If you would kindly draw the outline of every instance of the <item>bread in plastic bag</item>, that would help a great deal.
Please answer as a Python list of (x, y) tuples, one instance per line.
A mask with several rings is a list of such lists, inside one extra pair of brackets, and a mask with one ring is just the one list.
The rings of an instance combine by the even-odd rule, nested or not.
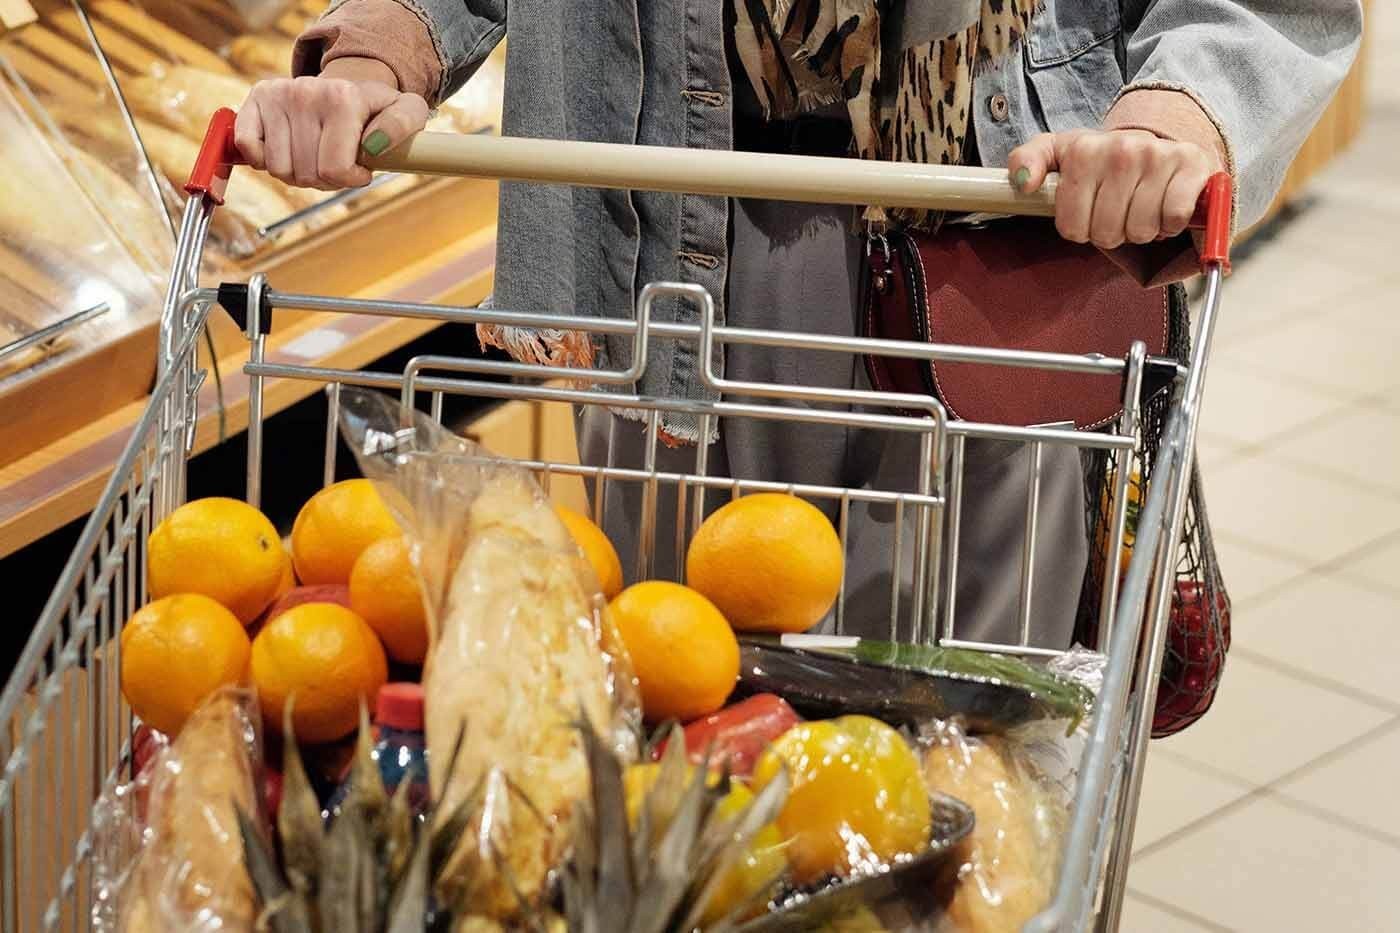
[[(574, 725), (584, 716), (625, 761), (635, 760), (640, 714), (636, 685), (619, 637), (608, 618), (596, 576), (532, 478), (522, 467), (498, 460), (416, 412), (405, 428), (399, 405), (381, 394), (347, 388), (342, 398), (342, 426), (351, 449), (404, 530), (424, 591), (431, 639), (423, 677), (430, 778), (441, 821), (479, 793), (478, 810), (439, 883), (439, 895), (495, 917), (509, 917), (530, 909), (547, 891), (551, 875), (567, 853), (572, 806), (589, 792), (590, 780), (582, 741)], [(453, 749), (465, 734), (454, 765)]]
[(1014, 933), (1049, 904), (1058, 868), (1058, 855), (1067, 823), (1067, 809), (1013, 743), (1001, 738), (976, 739), (966, 735), (956, 723), (937, 723), (925, 731), (924, 776), (930, 792), (948, 794), (971, 806), (975, 815), (974, 829), (959, 845), (959, 851), (949, 865), (956, 871), (956, 886), (941, 928), (946, 933)]
[(254, 694), (244, 688), (225, 688), (210, 696), (191, 716), (175, 740), (156, 754), (130, 784), (107, 791), (95, 811), (95, 885), (97, 892), (92, 917), (95, 930), (128, 933), (253, 931), (258, 912), (257, 901), (245, 864), (235, 808), (260, 813), (257, 779), (260, 769), (259, 715)]

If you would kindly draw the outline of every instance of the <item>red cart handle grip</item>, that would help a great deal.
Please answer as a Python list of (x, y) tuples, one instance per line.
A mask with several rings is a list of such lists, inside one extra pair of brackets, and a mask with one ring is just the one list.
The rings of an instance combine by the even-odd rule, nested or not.
[(189, 195), (203, 195), (217, 205), (223, 205), (227, 183), (234, 166), (247, 163), (234, 143), (235, 110), (223, 107), (215, 112), (210, 122), (185, 188)]
[(1233, 180), (1229, 173), (1222, 172), (1211, 176), (1200, 196), (1195, 213), (1189, 226), (1194, 230), (1202, 231), (1199, 257), (1202, 269), (1212, 266), (1219, 266), (1224, 273), (1230, 270), (1229, 253), (1232, 229), (1233, 193)]

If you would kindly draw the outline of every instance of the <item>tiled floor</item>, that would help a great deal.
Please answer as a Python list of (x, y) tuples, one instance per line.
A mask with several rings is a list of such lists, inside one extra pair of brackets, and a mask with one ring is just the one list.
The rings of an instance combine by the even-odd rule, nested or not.
[(1355, 148), (1313, 185), (1308, 209), (1253, 250), (1228, 284), (1207, 387), (1200, 451), (1224, 571), (1234, 599), (1234, 645), (1218, 704), (1203, 722), (1176, 738), (1154, 744), (1149, 757), (1122, 930), (1133, 933), (1217, 930), (1262, 931), (1400, 931), (1400, 410), (1400, 188), (1395, 169), (1400, 142), (1400, 7), (1373, 3), (1371, 100), (1366, 132)]

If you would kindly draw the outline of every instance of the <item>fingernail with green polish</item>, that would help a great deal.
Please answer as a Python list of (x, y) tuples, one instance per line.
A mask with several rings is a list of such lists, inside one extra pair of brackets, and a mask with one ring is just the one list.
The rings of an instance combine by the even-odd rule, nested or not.
[(375, 130), (363, 141), (362, 146), (365, 152), (371, 156), (378, 156), (388, 148), (390, 144), (390, 139), (386, 132), (382, 130)]
[(1015, 171), (1013, 178), (1013, 184), (1019, 189), (1024, 189), (1029, 182), (1031, 175), (1029, 168), (1024, 166)]

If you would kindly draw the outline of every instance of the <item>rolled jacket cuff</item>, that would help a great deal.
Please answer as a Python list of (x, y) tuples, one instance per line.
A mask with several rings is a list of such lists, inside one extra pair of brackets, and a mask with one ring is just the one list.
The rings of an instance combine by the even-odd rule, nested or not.
[(295, 76), (319, 74), (331, 61), (344, 58), (365, 58), (379, 61), (392, 71), (402, 92), (420, 95), (431, 104), (435, 105), (445, 69), (442, 58), (423, 17), (411, 6), (398, 0), (346, 0), (336, 4), (296, 40), (291, 67)]

